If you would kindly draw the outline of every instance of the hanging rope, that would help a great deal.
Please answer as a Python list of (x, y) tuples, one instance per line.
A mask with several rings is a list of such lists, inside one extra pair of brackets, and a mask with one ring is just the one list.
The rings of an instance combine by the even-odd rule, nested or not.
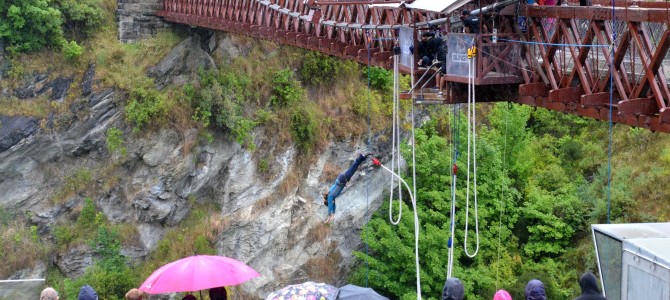
[(419, 236), (419, 223), (416, 205), (416, 158), (415, 123), (415, 105), (413, 100), (412, 102), (411, 115), (411, 119), (412, 127), (411, 125), (412, 135), (412, 160), (413, 172), (412, 176), (413, 180), (413, 194), (414, 196), (412, 200), (414, 213), (415, 239), (415, 247), (416, 267), (417, 289), (417, 299), (420, 300), (422, 299), (421, 295), (420, 286), (420, 275), (419, 252), (418, 244)]
[(450, 223), (450, 236), (448, 242), (449, 253), (448, 254), (448, 267), (447, 278), (452, 278), (453, 262), (453, 256), (455, 228), (456, 196), (457, 167), (459, 136), (459, 132), (458, 128), (460, 107), (459, 103), (453, 106), (452, 129), (452, 143), (453, 147), (452, 162), (453, 166), (452, 169), (451, 198)]
[[(415, 257), (417, 292), (417, 299), (421, 300), (420, 266), (418, 245), (419, 243), (419, 223), (415, 197), (416, 193), (415, 140), (414, 129), (414, 103), (412, 103), (412, 146), (413, 168), (413, 178), (414, 190), (410, 189), (407, 183), (397, 174), (392, 170), (380, 165), (383, 169), (389, 172), (392, 176), (391, 191), (393, 191), (393, 178), (397, 178), (398, 182), (404, 184), (407, 190), (411, 200), (414, 212), (415, 250)], [(396, 55), (394, 62), (394, 124), (393, 134), (392, 167), (395, 160), (394, 153), (400, 149), (400, 117), (399, 96), (398, 65), (400, 49), (396, 48), (394, 51)], [(399, 224), (401, 217), (401, 211), (402, 205), (401, 194), (401, 187), (399, 183), (399, 207), (400, 211), (397, 221), (394, 222), (392, 216), (392, 197), (391, 195), (389, 206), (389, 213), (390, 221), (395, 225)], [(397, 164), (398, 171), (400, 168), (400, 154), (398, 151)], [(370, 63), (370, 56), (368, 53), (368, 66)]]
[[(394, 60), (394, 74), (393, 104), (392, 137), (391, 166), (391, 172), (394, 172), (396, 164), (396, 152), (398, 152), (397, 159), (397, 172), (400, 173), (400, 123), (399, 90), (399, 45), (394, 48), (395, 53)], [(399, 210), (397, 220), (393, 220), (393, 205), (394, 185), (396, 184), (395, 177), (391, 175), (391, 182), (389, 200), (389, 221), (394, 225), (398, 225), (402, 216), (402, 186), (398, 183), (398, 202)]]
[[(476, 127), (475, 94), (475, 82), (474, 78), (475, 72), (475, 65), (476, 49), (475, 42), (473, 39), (473, 45), (468, 50), (469, 65), (468, 72), (468, 108), (467, 161), (466, 184), (466, 216), (465, 225), (464, 248), (466, 255), (471, 258), (475, 257), (478, 253), (479, 247), (478, 213), (477, 196), (476, 165)], [(475, 221), (476, 247), (474, 253), (470, 254), (468, 250), (467, 243), (469, 232), (468, 228), (469, 224), (470, 190), (470, 175), (471, 157), (472, 155), (473, 177), (473, 181)], [(470, 146), (472, 143), (472, 152)]]

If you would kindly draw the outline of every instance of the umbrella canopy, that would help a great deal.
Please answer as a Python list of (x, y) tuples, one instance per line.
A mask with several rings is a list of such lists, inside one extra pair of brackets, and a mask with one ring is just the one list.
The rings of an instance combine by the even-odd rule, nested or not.
[(153, 272), (138, 289), (149, 294), (156, 294), (178, 292), (186, 292), (240, 284), (253, 278), (260, 276), (255, 270), (241, 262), (234, 259), (222, 256), (197, 255), (181, 259), (165, 265)]
[(301, 284), (292, 285), (285, 287), (278, 291), (272, 293), (266, 297), (266, 300), (335, 300), (338, 292), (337, 288), (333, 286), (322, 283), (317, 283), (309, 281)]
[(389, 300), (389, 298), (380, 295), (371, 288), (367, 288), (361, 287), (354, 285), (349, 284), (339, 289), (339, 293), (336, 299), (351, 300)]

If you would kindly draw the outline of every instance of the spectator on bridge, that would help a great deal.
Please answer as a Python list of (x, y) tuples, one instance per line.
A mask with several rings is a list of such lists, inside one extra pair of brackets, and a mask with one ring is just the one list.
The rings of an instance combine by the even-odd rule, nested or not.
[(480, 27), (482, 27), (483, 31), (487, 31), (486, 25), (482, 26), (480, 17), (474, 16), (471, 15), (469, 9), (468, 11), (467, 9), (462, 11), (461, 16), (460, 18), (463, 23), (464, 28), (466, 33), (480, 34)]
[(58, 300), (59, 298), (58, 294), (55, 289), (51, 287), (46, 287), (48, 288), (43, 289), (40, 295), (40, 300)]
[[(326, 223), (333, 221), (336, 207), (335, 200), (341, 193), (344, 188), (347, 184), (358, 168), (361, 163), (368, 157), (372, 155), (370, 152), (364, 155), (359, 153), (357, 157), (353, 163), (346, 171), (339, 174), (336, 179), (335, 182), (329, 190), (328, 192), (323, 194), (324, 198), (324, 204), (328, 206), (328, 216), (325, 222)], [(375, 158), (373, 158), (373, 164), (379, 166), (381, 163)]]
[(422, 33), (421, 41), (419, 41), (418, 48), (419, 55), (421, 58), (419, 61), (419, 67), (430, 67), (435, 59), (438, 50), (441, 44), (442, 38), (435, 38), (435, 33), (431, 31)]
[(579, 282), (582, 292), (578, 297), (573, 300), (607, 300), (601, 293), (598, 287), (596, 277), (593, 273), (587, 272), (580, 277)]

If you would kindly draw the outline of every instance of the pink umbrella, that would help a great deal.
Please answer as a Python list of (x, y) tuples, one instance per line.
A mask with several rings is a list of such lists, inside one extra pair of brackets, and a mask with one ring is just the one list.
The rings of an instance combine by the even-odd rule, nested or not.
[(153, 272), (138, 289), (149, 294), (156, 294), (176, 292), (187, 292), (196, 291), (218, 287), (236, 285), (261, 275), (255, 271), (255, 270), (241, 262), (234, 259), (222, 256), (197, 255), (178, 260), (165, 265)]

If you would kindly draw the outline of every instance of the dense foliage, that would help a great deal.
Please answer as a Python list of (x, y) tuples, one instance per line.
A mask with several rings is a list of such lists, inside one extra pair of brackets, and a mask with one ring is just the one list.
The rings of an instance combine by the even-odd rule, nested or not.
[(59, 48), (67, 45), (69, 50), (68, 55), (73, 56), (79, 49), (74, 45), (65, 41), (67, 32), (75, 33), (79, 31), (91, 31), (101, 25), (104, 16), (104, 12), (101, 0), (16, 0), (5, 0), (0, 2), (0, 38), (7, 41), (7, 49), (12, 53), (34, 51), (49, 47)]
[[(583, 246), (574, 243), (587, 233), (589, 223), (601, 220), (602, 213), (598, 209), (605, 198), (592, 198), (593, 191), (603, 191), (603, 169), (606, 164), (606, 139), (594, 139), (594, 136), (606, 136), (606, 124), (571, 116), (560, 115), (523, 106), (494, 105), (479, 128), (477, 139), (477, 186), (480, 250), (473, 259), (464, 254), (465, 245), (471, 255), (476, 249), (473, 183), (466, 202), (467, 139), (465, 133), (444, 135), (439, 132), (449, 132), (455, 123), (462, 132), (466, 125), (464, 116), (457, 118), (452, 113), (444, 121), (437, 117), (416, 132), (417, 208), (420, 220), (420, 250), (422, 294), (427, 299), (438, 299), (447, 274), (448, 246), (450, 228), (451, 182), (450, 172), (454, 153), (450, 148), (455, 138), (459, 147), (456, 197), (457, 201), (454, 274), (465, 282), (467, 299), (490, 299), (498, 288), (507, 288), (515, 298), (523, 298), (523, 288), (529, 279), (540, 278), (547, 287), (550, 299), (567, 299), (574, 295), (578, 276), (585, 270), (594, 271), (595, 261), (588, 238)], [(362, 236), (369, 243), (369, 253), (355, 253), (363, 262), (352, 275), (352, 281), (375, 288), (383, 293), (403, 299), (416, 299), (416, 282), (414, 262), (414, 228), (411, 205), (408, 200), (404, 203), (401, 223), (396, 228), (387, 221), (388, 204), (367, 225)], [(468, 244), (464, 245), (465, 205), (470, 205)], [(412, 154), (406, 149), (404, 155), (409, 158)], [(621, 213), (613, 212), (613, 216), (621, 218)]]

